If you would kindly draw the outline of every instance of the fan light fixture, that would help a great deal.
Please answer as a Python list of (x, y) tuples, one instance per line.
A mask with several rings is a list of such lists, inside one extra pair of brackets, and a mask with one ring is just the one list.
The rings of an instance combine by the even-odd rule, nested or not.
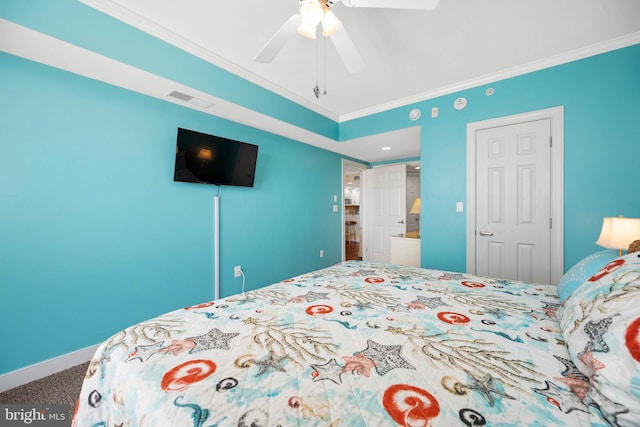
[(329, 37), (335, 33), (339, 29), (341, 25), (341, 21), (336, 18), (335, 14), (330, 10), (324, 11), (323, 32), (324, 37)]
[[(298, 33), (313, 40), (317, 38), (318, 23), (322, 23), (324, 39), (330, 40), (349, 73), (354, 74), (362, 71), (365, 67), (365, 63), (344, 25), (340, 22), (332, 12), (332, 6), (340, 0), (295, 0), (300, 10), (285, 21), (254, 58), (257, 62), (270, 64), (292, 37)], [(419, 10), (434, 10), (440, 0), (342, 0), (343, 6), (359, 8)], [(321, 92), (314, 87), (314, 92), (318, 98)]]
[(330, 9), (330, 4), (321, 0), (301, 0), (300, 13), (301, 23), (297, 30), (299, 34), (311, 39), (316, 39), (316, 30), (318, 23), (322, 22), (323, 28), (323, 37), (329, 37), (335, 33), (339, 28), (341, 23)]

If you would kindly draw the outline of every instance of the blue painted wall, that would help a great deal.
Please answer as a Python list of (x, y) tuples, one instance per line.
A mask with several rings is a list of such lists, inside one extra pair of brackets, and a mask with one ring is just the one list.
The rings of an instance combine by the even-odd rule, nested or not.
[[(341, 261), (341, 213), (332, 212), (333, 195), (341, 195), (341, 156), (323, 150), (5, 54), (0, 54), (0, 167), (0, 334), (4, 343), (0, 358), (0, 374), (98, 343), (128, 325), (173, 309), (213, 299), (213, 202), (218, 186), (173, 182), (176, 128), (184, 127), (260, 145), (254, 188), (226, 187), (220, 188), (221, 238), (221, 296), (239, 293), (242, 279), (233, 279), (233, 265), (242, 265), (247, 278), (247, 290)], [(325, 258), (319, 258), (319, 249), (325, 249)]]
[[(423, 113), (418, 122), (421, 126), (421, 194), (424, 208), (421, 214), (422, 248), (422, 266), (457, 271), (466, 271), (466, 213), (455, 213), (455, 202), (466, 201), (466, 130), (467, 123), (559, 106), (565, 106), (565, 172), (564, 181), (565, 271), (586, 255), (602, 249), (595, 245), (604, 216), (640, 217), (640, 188), (635, 177), (640, 155), (640, 44), (589, 58), (426, 101), (341, 124), (340, 135), (345, 138), (356, 138), (374, 132), (382, 132), (415, 125), (408, 117), (411, 108), (420, 108)], [(455, 99), (461, 96), (467, 97), (468, 105), (463, 111), (455, 111), (452, 106)], [(431, 107), (439, 107), (439, 118), (430, 118)], [(496, 91), (492, 96), (486, 96), (485, 91), (490, 86)]]
[[(175, 308), (210, 299), (213, 294), (212, 206), (217, 187), (172, 182), (175, 130), (179, 126), (260, 144), (256, 183), (253, 189), (224, 187), (221, 191), (221, 266), (222, 296), (238, 292), (242, 281), (232, 278), (233, 265), (243, 265), (250, 289), (341, 260), (341, 214), (332, 212), (333, 195), (342, 195), (340, 156), (283, 138), (0, 53), (0, 237), (0, 333), (4, 343), (0, 358), (0, 374), (97, 343), (129, 324)], [(421, 217), (423, 266), (460, 271), (465, 269), (465, 215), (455, 213), (455, 202), (466, 200), (466, 123), (561, 105), (565, 105), (565, 268), (599, 248), (594, 245), (603, 216), (623, 215), (640, 218), (640, 189), (634, 176), (640, 156), (640, 45), (491, 84), (496, 94), (487, 98), (483, 86), (344, 123), (336, 123), (101, 14), (75, 0), (11, 0), (0, 3), (2, 17), (289, 122), (326, 136), (343, 140), (415, 125), (422, 125), (421, 197), (426, 208)], [(470, 103), (464, 111), (454, 111), (451, 104), (458, 95), (467, 97)], [(409, 110), (418, 107), (424, 112), (418, 122), (408, 121)], [(434, 105), (440, 108), (439, 118), (431, 119), (428, 113)], [(317, 255), (324, 248), (325, 259)]]
[(338, 139), (338, 125), (330, 119), (260, 87), (204, 60), (194, 56), (152, 36), (83, 4), (78, 0), (0, 0), (0, 17), (59, 39), (144, 70), (227, 100), (234, 103), (285, 121), (330, 138)]

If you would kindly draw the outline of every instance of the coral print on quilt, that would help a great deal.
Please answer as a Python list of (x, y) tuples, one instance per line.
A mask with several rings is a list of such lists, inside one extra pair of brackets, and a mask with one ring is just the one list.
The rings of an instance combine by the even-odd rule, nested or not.
[[(75, 426), (176, 426), (211, 427), (234, 426), (444, 426), (589, 426), (593, 423), (607, 425), (598, 410), (583, 399), (591, 377), (582, 371), (591, 365), (577, 366), (567, 350), (556, 316), (560, 303), (554, 286), (485, 278), (464, 274), (365, 262), (346, 262), (238, 295), (179, 309), (127, 328), (101, 344), (92, 361), (84, 383), (74, 421)], [(595, 341), (591, 354), (602, 347)]]
[(576, 366), (576, 384), (582, 380), (580, 396), (585, 404), (599, 409), (609, 426), (640, 426), (640, 251), (613, 260), (596, 273), (574, 292), (563, 304), (558, 313), (561, 318), (562, 332), (566, 338), (571, 358)]

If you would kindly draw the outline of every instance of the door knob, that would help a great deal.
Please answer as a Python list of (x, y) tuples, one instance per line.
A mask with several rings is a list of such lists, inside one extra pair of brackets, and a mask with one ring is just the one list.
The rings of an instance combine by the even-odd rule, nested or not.
[(406, 222), (403, 220), (398, 221), (399, 224), (403, 224)]
[(483, 230), (481, 230), (480, 232), (479, 230), (479, 235), (482, 236), (491, 236), (495, 235), (491, 232)]

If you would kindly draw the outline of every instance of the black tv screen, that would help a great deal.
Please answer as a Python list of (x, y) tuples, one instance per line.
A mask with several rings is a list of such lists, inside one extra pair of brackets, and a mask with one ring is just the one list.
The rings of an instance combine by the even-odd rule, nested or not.
[(258, 146), (238, 141), (185, 129), (178, 127), (174, 181), (238, 186), (253, 187), (258, 150)]

